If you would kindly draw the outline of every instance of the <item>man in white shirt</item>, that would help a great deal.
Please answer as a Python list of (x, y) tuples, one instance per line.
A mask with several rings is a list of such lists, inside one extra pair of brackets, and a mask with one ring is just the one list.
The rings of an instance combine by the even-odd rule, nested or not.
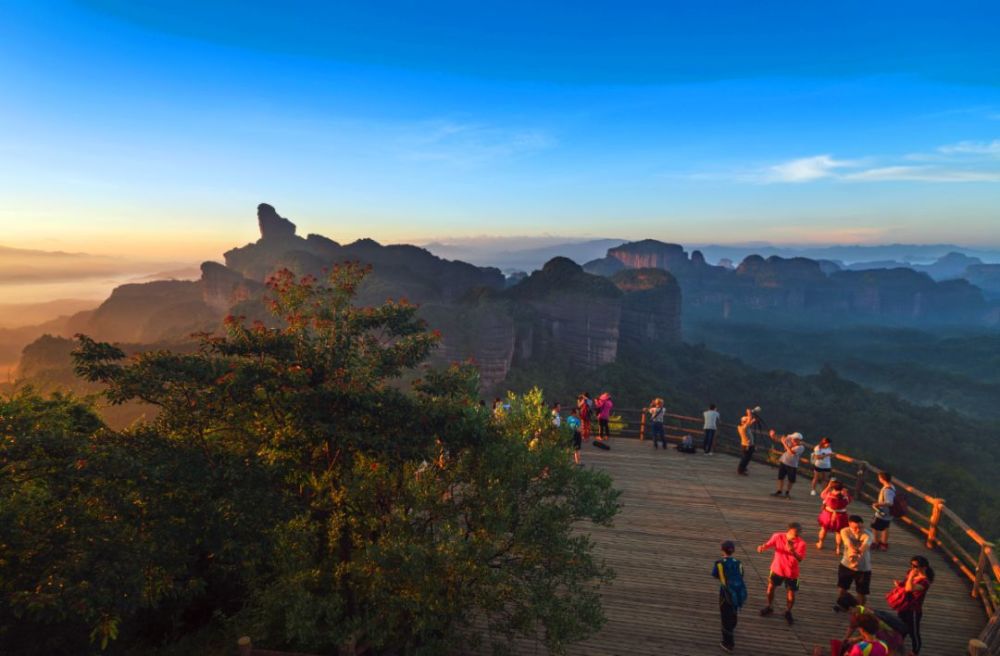
[(823, 437), (814, 448), (811, 458), (814, 471), (811, 488), (811, 496), (817, 496), (817, 486), (822, 491), (830, 478), (832, 467), (831, 459), (834, 454), (829, 438)]
[(790, 491), (797, 478), (797, 470), (800, 457), (804, 450), (802, 433), (795, 432), (782, 438), (781, 443), (784, 449), (779, 459), (778, 484), (776, 492), (771, 496), (790, 498)]
[(716, 409), (716, 404), (711, 404), (708, 410), (703, 413), (704, 421), (704, 435), (703, 450), (706, 455), (713, 455), (713, 446), (719, 420), (720, 420), (720, 414)]

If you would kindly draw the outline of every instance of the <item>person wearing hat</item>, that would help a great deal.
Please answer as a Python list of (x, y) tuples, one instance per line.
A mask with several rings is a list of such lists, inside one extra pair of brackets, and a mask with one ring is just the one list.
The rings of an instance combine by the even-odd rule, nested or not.
[(790, 498), (790, 491), (797, 478), (797, 470), (801, 456), (804, 450), (802, 433), (796, 432), (782, 438), (781, 443), (784, 449), (779, 459), (779, 465), (777, 481), (777, 489), (771, 496)]

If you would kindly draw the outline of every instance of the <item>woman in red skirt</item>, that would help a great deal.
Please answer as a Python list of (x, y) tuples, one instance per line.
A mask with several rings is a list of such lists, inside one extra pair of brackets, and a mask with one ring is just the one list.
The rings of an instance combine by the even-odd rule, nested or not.
[(836, 553), (841, 554), (841, 542), (840, 531), (848, 526), (848, 518), (847, 509), (852, 500), (850, 494), (841, 482), (832, 479), (820, 494), (824, 507), (818, 517), (819, 528), (818, 541), (815, 548), (822, 550), (827, 531), (834, 533), (836, 542)]

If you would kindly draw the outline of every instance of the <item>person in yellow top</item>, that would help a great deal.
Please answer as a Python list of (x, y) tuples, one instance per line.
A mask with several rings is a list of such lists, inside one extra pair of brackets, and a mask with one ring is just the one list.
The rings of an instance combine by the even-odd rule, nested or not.
[(738, 465), (738, 473), (741, 475), (748, 475), (747, 470), (748, 465), (752, 458), (755, 448), (754, 429), (759, 419), (756, 414), (759, 410), (759, 407), (754, 409), (747, 409), (746, 413), (741, 419), (737, 428), (740, 439), (742, 451), (742, 455)]

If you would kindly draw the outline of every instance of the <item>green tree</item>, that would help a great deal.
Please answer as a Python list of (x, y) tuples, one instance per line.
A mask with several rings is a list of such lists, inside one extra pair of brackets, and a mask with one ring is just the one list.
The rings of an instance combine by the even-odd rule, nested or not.
[[(159, 407), (152, 426), (125, 431), (127, 436), (148, 435), (202, 463), (181, 483), (197, 489), (185, 501), (198, 501), (214, 511), (185, 519), (186, 526), (210, 528), (223, 537), (207, 561), (205, 580), (213, 580), (216, 566), (231, 572), (240, 553), (248, 553), (238, 587), (248, 600), (234, 621), (239, 628), (277, 646), (355, 654), (392, 650), (407, 653), (434, 653), (481, 635), (484, 621), (498, 649), (516, 635), (539, 638), (554, 652), (594, 631), (603, 620), (596, 588), (611, 572), (593, 556), (589, 537), (575, 529), (581, 521), (610, 522), (617, 510), (617, 494), (607, 476), (571, 467), (565, 434), (552, 427), (537, 390), (514, 400), (512, 413), (499, 422), (480, 410), (476, 399), (477, 377), (472, 367), (455, 365), (445, 371), (428, 370), (407, 389), (401, 381), (425, 360), (438, 340), (416, 316), (416, 307), (402, 301), (371, 307), (354, 307), (351, 300), (368, 269), (348, 264), (332, 269), (328, 283), (281, 272), (269, 280), (278, 327), (231, 318), (223, 336), (204, 335), (198, 353), (151, 352), (126, 360), (120, 349), (83, 338), (75, 358), (81, 376), (105, 384), (112, 403), (139, 400)], [(191, 534), (192, 547), (202, 538)]]

